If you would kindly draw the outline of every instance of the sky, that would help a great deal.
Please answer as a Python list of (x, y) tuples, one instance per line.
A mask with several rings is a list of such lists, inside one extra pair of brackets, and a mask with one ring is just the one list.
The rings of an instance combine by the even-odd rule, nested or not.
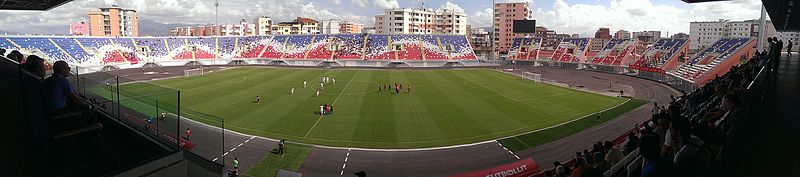
[[(759, 19), (761, 0), (737, 0), (691, 4), (687, 4), (680, 0), (497, 0), (497, 2), (530, 2), (537, 25), (553, 29), (560, 33), (579, 34), (583, 36), (592, 36), (599, 27), (610, 27), (612, 32), (619, 30), (636, 31), (655, 30), (662, 31), (663, 35), (689, 31), (689, 21), (713, 21), (719, 19), (740, 20)], [(220, 0), (218, 23), (236, 23), (243, 18), (249, 21), (258, 16), (271, 16), (275, 22), (290, 21), (299, 16), (322, 20), (334, 19), (356, 21), (372, 27), (372, 18), (387, 8), (420, 8), (424, 4), (425, 8), (441, 9), (446, 8), (464, 12), (468, 17), (468, 23), (475, 27), (489, 27), (491, 23), (491, 0)], [(48, 11), (0, 11), (0, 31), (36, 34), (68, 34), (68, 24), (87, 20), (89, 10), (116, 4), (120, 7), (137, 10), (140, 20), (150, 20), (166, 24), (180, 23), (185, 24), (214, 24), (214, 0), (76, 0), (72, 2)]]

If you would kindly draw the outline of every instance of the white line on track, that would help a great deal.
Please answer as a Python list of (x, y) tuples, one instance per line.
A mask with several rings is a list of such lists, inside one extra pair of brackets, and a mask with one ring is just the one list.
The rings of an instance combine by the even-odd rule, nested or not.
[[(352, 76), (350, 80), (340, 92), (335, 99), (331, 104), (331, 106), (335, 104), (338, 100), (342, 94), (352, 82), (359, 71), (357, 70), (355, 74)], [(324, 116), (325, 115), (321, 115), (315, 123), (307, 133), (303, 136), (304, 138), (308, 136), (313, 130), (319, 122)]]
[[(247, 143), (251, 140), (257, 137), (255, 136), (251, 136), (250, 138), (246, 140), (242, 143), (241, 143), (234, 147), (230, 150), (224, 153), (221, 157), (223, 157), (227, 155), (231, 152), (235, 151), (238, 148)], [(215, 158), (211, 161), (216, 161), (220, 158)]]
[(350, 152), (353, 149), (348, 149), (348, 151), (344, 160), (344, 161), (341, 172), (340, 171), (340, 176), (342, 176), (345, 168), (346, 166), (346, 164), (349, 158)]
[(515, 153), (504, 146), (498, 141), (495, 141), (497, 144), (505, 150), (507, 151), (517, 159), (519, 160), (521, 158), (515, 154)]

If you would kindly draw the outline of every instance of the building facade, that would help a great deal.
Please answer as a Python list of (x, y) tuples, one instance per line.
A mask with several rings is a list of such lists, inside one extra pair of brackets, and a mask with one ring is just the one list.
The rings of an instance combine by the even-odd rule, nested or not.
[(628, 31), (624, 30), (620, 30), (618, 31), (614, 34), (613, 38), (618, 39), (624, 39), (631, 38), (631, 33)]
[(633, 32), (632, 34), (632, 38), (638, 39), (640, 41), (646, 44), (654, 43), (656, 41), (661, 38), (661, 32), (659, 31), (642, 31), (638, 32)]
[(610, 29), (608, 28), (600, 28), (596, 31), (595, 36), (595, 38), (600, 38), (605, 39), (607, 40), (612, 38), (612, 36), (610, 34)]
[[(793, 43), (792, 51), (795, 52), (800, 51), (800, 50), (797, 49), (800, 49), (800, 32), (777, 32), (776, 36), (777, 36), (778, 39), (783, 41), (784, 42), (784, 46), (787, 46), (790, 41)], [(785, 48), (781, 50), (786, 50), (786, 47), (783, 47)]]
[(340, 23), (340, 33), (362, 33), (362, 32), (364, 28), (364, 24), (358, 23), (356, 23), (352, 21), (344, 21)]
[(324, 34), (339, 34), (341, 29), (341, 23), (340, 21), (331, 19), (332, 20), (325, 20), (321, 21), (321, 33)]
[[(690, 41), (688, 50), (697, 51), (709, 46), (721, 38), (726, 37), (758, 37), (760, 28), (759, 21), (757, 20), (735, 21), (721, 19), (717, 21), (695, 22), (690, 22), (690, 30), (689, 37)], [(767, 37), (774, 36), (776, 33), (771, 21), (767, 21), (766, 32)]]
[(592, 51), (601, 51), (610, 40), (610, 37), (609, 39), (603, 38), (593, 38), (590, 43), (589, 50)]
[(536, 37), (540, 37), (542, 40), (541, 49), (546, 50), (555, 50), (563, 38), (567, 38), (572, 36), (568, 34), (559, 34), (557, 33), (553, 30), (548, 29), (544, 27), (536, 27), (535, 30), (534, 36)]
[(532, 12), (530, 9), (529, 3), (525, 2), (523, 3), (498, 3), (494, 4), (494, 10), (495, 12), (493, 21), (494, 31), (495, 37), (494, 38), (496, 49), (501, 53), (507, 53), (510, 49), (513, 43), (513, 39), (517, 37), (523, 37), (528, 35), (526, 34), (514, 34), (512, 30), (513, 30), (513, 20), (529, 20), (533, 19)]
[(138, 16), (135, 10), (127, 9), (123, 9), (115, 5), (109, 8), (104, 8), (88, 11), (89, 19), (89, 30), (92, 36), (138, 36)]
[(272, 20), (271, 18), (266, 16), (262, 16), (262, 17), (255, 18), (253, 21), (255, 27), (254, 28), (254, 34), (263, 36), (264, 35), (268, 35), (272, 34)]
[(377, 33), (394, 34), (451, 34), (464, 35), (468, 32), (466, 28), (467, 22), (467, 18), (466, 14), (449, 9), (431, 10), (433, 9), (419, 9), (397, 8), (395, 9), (385, 9), (384, 14), (376, 15), (374, 18), (374, 24)]
[(491, 54), (491, 32), (481, 28), (475, 28), (470, 30), (468, 37), (470, 43), (476, 55), (480, 57), (485, 57)]
[(89, 30), (89, 25), (85, 22), (77, 22), (79, 23), (74, 23), (70, 24), (70, 35), (79, 36), (86, 35), (90, 35)]

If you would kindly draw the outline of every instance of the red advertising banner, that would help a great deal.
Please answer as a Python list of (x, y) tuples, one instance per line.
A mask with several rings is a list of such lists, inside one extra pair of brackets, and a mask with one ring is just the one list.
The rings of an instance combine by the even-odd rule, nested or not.
[(510, 164), (503, 165), (480, 171), (476, 172), (462, 174), (451, 176), (452, 177), (516, 177), (529, 176), (533, 175), (538, 172), (539, 168), (535, 161), (531, 158), (527, 158)]

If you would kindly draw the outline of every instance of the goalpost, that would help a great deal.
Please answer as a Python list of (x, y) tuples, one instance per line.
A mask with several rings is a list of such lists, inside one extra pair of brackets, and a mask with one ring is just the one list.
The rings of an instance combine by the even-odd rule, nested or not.
[(184, 70), (184, 76), (202, 75), (204, 74), (203, 67), (199, 67), (201, 68), (190, 69)]
[(530, 79), (534, 81), (535, 82), (540, 83), (541, 81), (541, 74), (539, 74), (528, 72), (522, 72), (522, 78), (525, 79)]

